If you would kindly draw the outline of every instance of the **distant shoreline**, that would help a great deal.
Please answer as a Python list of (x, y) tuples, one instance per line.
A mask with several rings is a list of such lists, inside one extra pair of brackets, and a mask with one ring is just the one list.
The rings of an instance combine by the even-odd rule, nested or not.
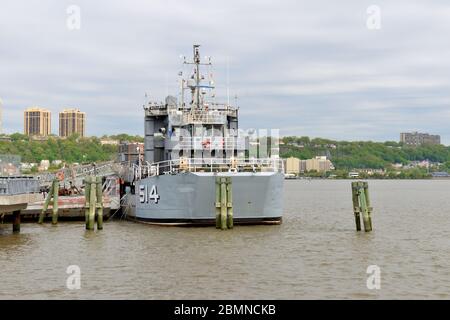
[(292, 180), (296, 181), (303, 180), (326, 180), (330, 181), (335, 180), (346, 180), (350, 181), (365, 180), (378, 180), (382, 181), (386, 180), (450, 180), (450, 177), (436, 177), (416, 178), (330, 178), (312, 177), (310, 178), (306, 177), (302, 177), (300, 178), (285, 178), (285, 180)]

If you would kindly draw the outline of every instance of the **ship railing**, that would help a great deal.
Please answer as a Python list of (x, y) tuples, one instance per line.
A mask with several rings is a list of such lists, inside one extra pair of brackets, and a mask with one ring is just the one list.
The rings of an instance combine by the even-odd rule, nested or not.
[(152, 116), (156, 116), (167, 115), (168, 113), (166, 108), (162, 109), (163, 108), (157, 108), (153, 109), (154, 108), (150, 109), (146, 109), (146, 115)]
[[(237, 114), (238, 108), (224, 103), (207, 102), (200, 107), (204, 111), (218, 111), (226, 113), (228, 115), (232, 116), (236, 116)], [(176, 110), (185, 112), (189, 112), (193, 110), (191, 107), (185, 107), (187, 106), (179, 107), (181, 106), (178, 106), (174, 107), (169, 107), (169, 110)]]
[(179, 159), (163, 161), (151, 164), (148, 163), (140, 165), (133, 164), (134, 179), (137, 180), (152, 176), (157, 176), (167, 174), (175, 174), (181, 172), (227, 172), (231, 173), (244, 172), (277, 172), (284, 173), (283, 161), (278, 158), (254, 158), (250, 159), (228, 158), (181, 158)]
[(243, 137), (225, 137), (220, 136), (202, 137), (183, 137), (178, 137), (178, 141), (174, 141), (174, 146), (181, 150), (187, 150), (185, 149), (194, 150), (205, 150), (209, 151), (216, 150), (234, 150), (236, 149), (241, 150), (245, 150), (245, 145), (246, 139)]
[(238, 108), (227, 104), (221, 103), (210, 103), (209, 105), (211, 110), (217, 110), (226, 112), (227, 114), (228, 115), (236, 117), (237, 115)]
[(226, 123), (226, 113), (221, 111), (193, 111), (195, 112), (190, 111), (192, 112), (183, 113), (183, 122), (188, 123), (218, 123), (222, 124)]
[(225, 117), (225, 121), (227, 116), (237, 117), (238, 112), (238, 108), (228, 105), (229, 104), (213, 103), (209, 102), (204, 104), (201, 110), (197, 111), (189, 107), (184, 107), (167, 105), (160, 103), (151, 103), (144, 107), (147, 115), (155, 116), (160, 115), (177, 114), (180, 112), (183, 116), (183, 120), (194, 122), (210, 122), (215, 123), (224, 120), (221, 118)]
[(180, 110), (174, 109), (169, 111), (168, 113), (171, 117), (172, 121), (180, 124), (199, 123), (221, 124), (225, 124), (227, 120), (227, 116), (237, 117), (237, 113), (236, 109), (229, 108), (229, 109), (223, 108), (225, 109), (209, 108), (205, 107), (204, 109), (200, 110), (194, 110), (190, 109), (186, 110)]

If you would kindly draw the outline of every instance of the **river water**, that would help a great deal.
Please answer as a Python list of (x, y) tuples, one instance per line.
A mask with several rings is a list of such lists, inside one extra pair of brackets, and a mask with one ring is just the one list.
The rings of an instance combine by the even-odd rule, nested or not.
[[(0, 299), (254, 299), (397, 299), (450, 299), (450, 180), (369, 181), (369, 189), (373, 208), (373, 233), (356, 232), (352, 208), (350, 181), (300, 180), (285, 183), (285, 211), (283, 224), (279, 226), (256, 226), (236, 227), (232, 230), (222, 231), (213, 228), (185, 228), (152, 226), (118, 220), (105, 223), (104, 231), (86, 232), (82, 222), (60, 222), (58, 226), (23, 223), (21, 234), (12, 234), (10, 225), (0, 225)], [(81, 272), (81, 289), (69, 290), (66, 286), (68, 265), (78, 265)], [(369, 275), (366, 268), (371, 265), (379, 266), (380, 273), (380, 289), (368, 289), (366, 282)]]

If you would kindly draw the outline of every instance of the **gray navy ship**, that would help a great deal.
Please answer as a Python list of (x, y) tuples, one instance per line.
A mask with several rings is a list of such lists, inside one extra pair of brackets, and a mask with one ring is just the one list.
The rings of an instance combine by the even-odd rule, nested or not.
[[(227, 103), (216, 103), (215, 85), (213, 77), (211, 58), (200, 59), (199, 45), (193, 45), (193, 60), (189, 61), (184, 57), (183, 66), (188, 69), (187, 76), (180, 72), (180, 92), (178, 97), (168, 96), (164, 103), (148, 102), (144, 105), (145, 119), (145, 131), (144, 156), (128, 168), (127, 177), (129, 185), (125, 209), (129, 219), (147, 223), (171, 225), (220, 225), (221, 214), (231, 214), (232, 224), (280, 224), (282, 220), (284, 175), (282, 161), (276, 154), (272, 155), (268, 152), (261, 157), (251, 149), (262, 143), (257, 139), (252, 141), (248, 133), (238, 128), (238, 108)], [(228, 197), (224, 202), (220, 196), (228, 191)]]

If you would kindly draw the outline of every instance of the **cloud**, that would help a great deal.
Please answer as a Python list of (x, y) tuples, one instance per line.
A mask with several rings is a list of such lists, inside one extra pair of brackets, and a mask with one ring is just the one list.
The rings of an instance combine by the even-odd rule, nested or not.
[[(88, 113), (88, 134), (97, 135), (122, 132), (143, 135), (143, 116), (142, 107), (145, 91), (154, 99), (162, 100), (167, 92), (177, 94), (176, 74), (181, 68), (179, 54), (190, 56), (194, 42), (202, 44), (202, 54), (213, 57), (219, 97), (226, 100), (226, 65), (229, 60), (229, 79), (231, 96), (237, 95), (241, 113), (241, 125), (246, 127), (281, 128), (281, 134), (309, 135), (340, 139), (397, 140), (400, 131), (417, 129), (441, 134), (443, 143), (450, 143), (450, 128), (447, 124), (450, 114), (450, 44), (447, 39), (450, 29), (450, 5), (445, 1), (373, 1), (350, 0), (337, 2), (325, 1), (229, 1), (225, 2), (171, 1), (41, 1), (2, 1), (0, 16), (0, 95), (4, 104), (3, 126), (6, 132), (22, 131), (22, 110), (31, 105), (47, 106), (53, 113), (53, 129), (57, 131), (57, 112), (67, 106), (77, 107)], [(70, 31), (66, 25), (68, 5), (77, 4), (81, 10), (81, 29)], [(377, 4), (381, 10), (381, 30), (367, 30), (367, 6)]]

